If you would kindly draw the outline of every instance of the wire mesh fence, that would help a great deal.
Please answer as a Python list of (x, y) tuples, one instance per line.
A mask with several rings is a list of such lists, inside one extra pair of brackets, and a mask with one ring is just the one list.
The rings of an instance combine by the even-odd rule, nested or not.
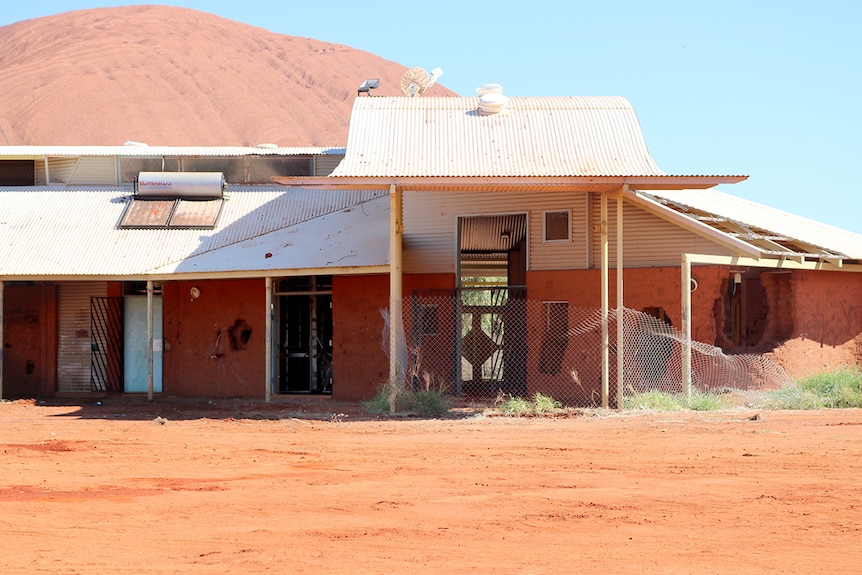
[[(501, 396), (532, 397), (538, 392), (571, 407), (602, 406), (602, 310), (572, 307), (565, 301), (528, 301), (522, 288), (483, 288), (416, 292), (403, 300), (399, 358), (402, 380), (415, 390), (435, 389), (456, 397), (486, 400)], [(623, 310), (623, 397), (654, 391), (677, 394), (683, 391), (683, 367), (684, 335), (654, 310)], [(715, 346), (695, 341), (691, 342), (691, 386), (699, 391), (756, 390), (780, 387), (790, 381), (782, 366), (759, 354), (728, 355)], [(612, 407), (617, 403), (617, 310), (609, 310), (609, 377), (608, 394)]]

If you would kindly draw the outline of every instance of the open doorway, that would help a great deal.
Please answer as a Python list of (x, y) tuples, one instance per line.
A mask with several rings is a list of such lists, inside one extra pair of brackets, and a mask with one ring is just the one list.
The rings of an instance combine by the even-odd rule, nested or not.
[(277, 309), (277, 339), (278, 361), (277, 394), (295, 393), (332, 394), (332, 336), (333, 332), (332, 311), (332, 276), (298, 276), (279, 281), (274, 295)]
[(457, 342), (461, 376), (455, 391), (473, 395), (494, 395), (501, 392), (522, 396), (526, 391), (526, 286), (527, 250), (527, 214), (504, 214), (502, 215), (459, 217), (458, 222), (458, 288), (456, 297), (460, 310), (460, 328)]

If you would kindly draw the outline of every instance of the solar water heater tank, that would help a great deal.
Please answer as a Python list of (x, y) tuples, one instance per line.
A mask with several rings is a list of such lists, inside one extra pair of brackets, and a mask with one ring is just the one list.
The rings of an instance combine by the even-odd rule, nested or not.
[(195, 199), (200, 200), (222, 198), (227, 187), (223, 172), (140, 172), (135, 187), (136, 195), (141, 198), (170, 198)]

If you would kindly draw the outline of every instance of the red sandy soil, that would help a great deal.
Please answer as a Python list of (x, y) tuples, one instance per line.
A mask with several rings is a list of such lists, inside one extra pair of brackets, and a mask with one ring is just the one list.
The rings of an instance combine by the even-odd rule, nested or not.
[[(122, 145), (127, 139), (157, 145), (227, 146), (272, 143), (284, 146), (345, 146), (350, 113), (359, 85), (367, 78), (381, 79), (375, 95), (401, 95), (400, 82), (405, 70), (420, 63), (399, 64), (351, 47), (279, 34), (195, 10), (164, 6), (129, 6), (75, 11), (0, 27), (0, 145)], [(433, 85), (426, 94), (444, 96), (455, 94), (441, 85)]]
[(0, 571), (4, 573), (594, 573), (858, 573), (862, 559), (862, 409), (806, 412), (624, 413), (593, 412), (557, 419), (520, 419), (464, 414), (437, 420), (369, 418), (352, 404), (263, 405), (246, 402), (129, 403), (108, 399), (101, 405), (37, 405), (30, 401), (0, 403), (3, 436), (0, 448)]

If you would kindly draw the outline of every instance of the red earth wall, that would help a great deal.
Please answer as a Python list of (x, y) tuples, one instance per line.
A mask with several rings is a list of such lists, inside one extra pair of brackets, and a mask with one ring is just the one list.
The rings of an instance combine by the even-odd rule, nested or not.
[[(649, 307), (662, 307), (674, 327), (681, 328), (682, 323), (681, 300), (681, 273), (679, 267), (656, 267), (652, 268), (633, 268), (625, 270), (623, 278), (624, 307), (639, 310)], [(528, 273), (527, 292), (529, 300), (548, 301), (568, 300), (570, 307), (601, 309), (601, 270), (585, 270), (551, 271), (533, 271)], [(692, 270), (692, 276), (697, 282), (697, 288), (691, 295), (692, 323), (692, 336), (695, 340), (712, 344), (716, 342), (716, 324), (713, 309), (728, 270), (717, 266), (701, 267), (696, 265)], [(609, 304), (611, 308), (616, 308), (616, 273), (612, 269), (609, 278)]]
[[(164, 321), (163, 394), (179, 396), (261, 398), (265, 395), (265, 283), (263, 279), (195, 281), (170, 282), (163, 286)], [(239, 332), (248, 328), (252, 331), (247, 342), (239, 341)], [(200, 289), (200, 296), (192, 300), (190, 293), (192, 286)]]
[(770, 355), (781, 364), (793, 379), (825, 371), (862, 364), (862, 273), (794, 271), (791, 277), (792, 294), (793, 326), (790, 338), (774, 349)]
[[(337, 276), (333, 278), (333, 399), (346, 401), (369, 399), (389, 377), (388, 341), (384, 341), (384, 321), (381, 311), (389, 309), (389, 275), (376, 275), (372, 276)], [(410, 297), (414, 289), (453, 289), (455, 276), (448, 274), (404, 275), (402, 289), (403, 298)]]

